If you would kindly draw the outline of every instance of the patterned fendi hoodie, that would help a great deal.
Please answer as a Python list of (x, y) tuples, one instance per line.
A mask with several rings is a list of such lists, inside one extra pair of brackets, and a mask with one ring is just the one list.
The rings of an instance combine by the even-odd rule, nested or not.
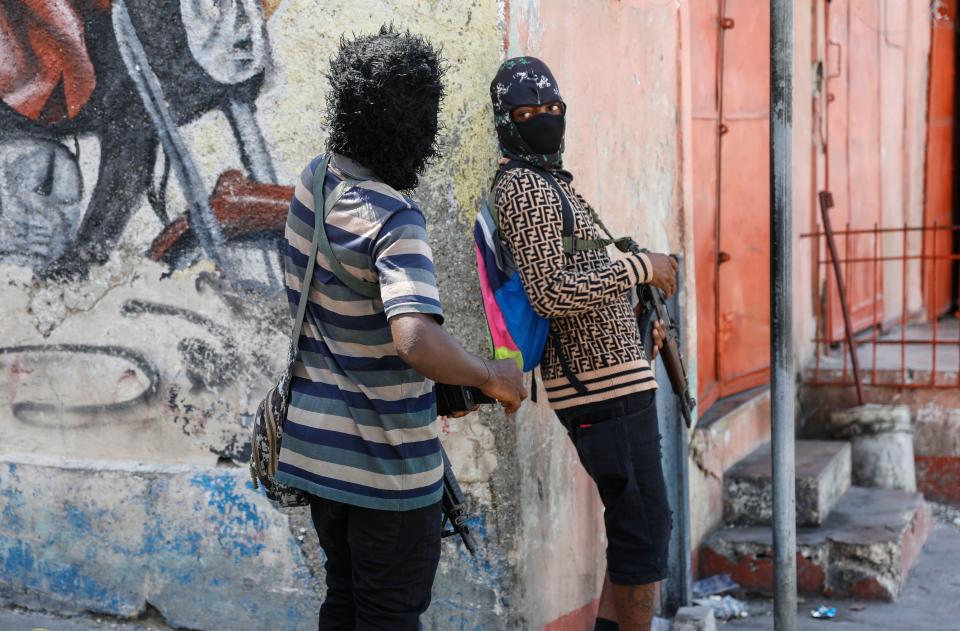
[[(564, 253), (562, 237), (563, 222), (560, 195), (535, 169), (513, 168), (500, 175), (493, 191), (501, 237), (514, 257), (533, 310), (551, 320), (551, 333), (575, 376), (587, 388), (587, 393), (579, 393), (565, 376), (552, 344), (548, 344), (541, 363), (542, 381), (553, 409), (559, 410), (656, 388), (656, 382), (646, 358), (636, 320), (627, 296), (628, 290), (651, 279), (652, 266), (644, 254), (631, 254), (612, 262), (606, 250), (578, 251), (569, 256)], [(516, 160), (557, 174), (556, 181), (566, 194), (575, 218), (574, 237), (591, 240), (602, 238), (587, 204), (570, 186), (571, 176), (562, 170), (563, 132), (565, 126), (566, 104), (560, 116), (540, 115), (535, 127), (551, 136), (555, 143), (536, 142), (530, 122), (514, 123), (511, 114), (516, 107), (563, 103), (557, 81), (543, 61), (530, 56), (505, 60), (491, 83), (490, 92), (499, 144), (505, 159)]]
[[(543, 177), (532, 170), (517, 168), (506, 172), (500, 177), (495, 189), (495, 201), (502, 239), (515, 258), (526, 292), (535, 311), (551, 320), (551, 335), (555, 336), (571, 370), (589, 391), (585, 394), (578, 393), (564, 375), (552, 344), (547, 345), (541, 365), (541, 378), (552, 407), (557, 410), (609, 399), (658, 387), (645, 354), (635, 315), (628, 298), (628, 290), (650, 279), (651, 263), (644, 254), (631, 254), (613, 262), (606, 250), (579, 251), (569, 256), (563, 252), (561, 203), (557, 193)], [(575, 236), (584, 239), (603, 239), (585, 202), (563, 178), (556, 179), (566, 193), (575, 217)]]

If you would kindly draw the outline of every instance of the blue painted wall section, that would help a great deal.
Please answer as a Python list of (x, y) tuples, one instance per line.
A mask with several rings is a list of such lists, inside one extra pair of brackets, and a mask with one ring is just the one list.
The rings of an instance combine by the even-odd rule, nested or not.
[(250, 485), (245, 471), (229, 469), (198, 471), (185, 467), (125, 470), (94, 468), (95, 462), (86, 462), (87, 470), (39, 463), (0, 462), (0, 569), (0, 599), (9, 603), (61, 611), (95, 611), (124, 616), (138, 615), (148, 602), (160, 610), (171, 625), (210, 630), (258, 629), (268, 624), (281, 629), (315, 629), (319, 587), (306, 566), (284, 516)]
[(452, 537), (444, 540), (441, 560), (434, 586), (432, 604), (423, 621), (426, 628), (438, 631), (475, 631), (516, 628), (508, 624), (507, 617), (510, 607), (509, 591), (512, 576), (506, 553), (497, 543), (499, 539), (495, 527), (490, 527), (486, 519), (477, 516), (469, 523), (482, 547), (478, 558), (471, 557), (458, 539)]
[[(40, 458), (0, 459), (0, 603), (63, 612), (93, 611), (128, 617), (139, 615), (149, 602), (174, 626), (215, 631), (245, 629), (314, 630), (323, 587), (308, 569), (285, 516), (251, 486), (245, 470), (221, 468), (202, 470), (185, 466), (153, 466), (95, 461), (55, 462)], [(471, 523), (483, 548), (480, 558), (472, 558), (455, 538), (445, 540), (432, 605), (424, 619), (425, 628), (440, 631), (473, 631), (508, 628), (510, 571), (506, 553), (497, 545), (497, 532), (480, 516)]]

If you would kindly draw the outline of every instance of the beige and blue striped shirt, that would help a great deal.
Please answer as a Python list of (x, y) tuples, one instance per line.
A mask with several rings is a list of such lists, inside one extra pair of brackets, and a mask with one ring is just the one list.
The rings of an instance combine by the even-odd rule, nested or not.
[[(346, 270), (361, 279), (380, 284), (381, 298), (372, 300), (352, 291), (333, 275), (322, 252), (317, 256), (292, 384), (291, 403), (282, 441), (277, 480), (324, 498), (369, 508), (388, 510), (411, 510), (439, 502), (442, 491), (442, 466), (433, 382), (406, 364), (397, 354), (388, 320), (402, 313), (425, 313), (443, 319), (424, 216), (416, 204), (346, 157), (334, 154), (324, 180), (328, 196), (343, 178), (362, 181), (348, 189), (329, 214), (325, 227), (334, 253)], [(321, 158), (317, 158), (304, 170), (296, 186), (287, 219), (285, 261), (287, 295), (292, 314), (296, 311), (310, 248), (316, 214), (312, 192), (312, 178)]]

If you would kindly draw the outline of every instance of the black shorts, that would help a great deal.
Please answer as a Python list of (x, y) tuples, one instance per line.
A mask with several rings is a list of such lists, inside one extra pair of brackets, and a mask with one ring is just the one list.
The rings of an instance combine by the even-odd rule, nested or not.
[(607, 570), (613, 583), (621, 585), (640, 585), (660, 581), (666, 577), (668, 547), (671, 525), (671, 517), (662, 470), (655, 390), (650, 390), (607, 401), (579, 406), (556, 412), (573, 441), (582, 464), (596, 483), (605, 509), (604, 518), (608, 542), (607, 553)]

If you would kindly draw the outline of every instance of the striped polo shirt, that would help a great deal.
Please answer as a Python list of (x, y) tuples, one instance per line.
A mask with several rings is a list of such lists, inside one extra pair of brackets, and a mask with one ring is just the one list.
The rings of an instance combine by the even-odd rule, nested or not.
[[(375, 178), (370, 171), (346, 157), (334, 153), (324, 180), (327, 196), (342, 179), (362, 180), (359, 185), (349, 188), (327, 217), (326, 231), (334, 253), (345, 269), (356, 277), (380, 284), (381, 298), (372, 300), (351, 290), (333, 275), (323, 253), (317, 255), (291, 388), (291, 403), (283, 434), (277, 480), (321, 497), (363, 507), (385, 510), (411, 510), (439, 502), (442, 491), (442, 466), (433, 382), (406, 364), (397, 354), (387, 320), (403, 313), (429, 313), (442, 322), (442, 313), (423, 213), (412, 200)], [(312, 189), (313, 174), (322, 158), (318, 157), (301, 173), (289, 210), (285, 233), (285, 273), (288, 302), (294, 315), (299, 301), (316, 218)]]

